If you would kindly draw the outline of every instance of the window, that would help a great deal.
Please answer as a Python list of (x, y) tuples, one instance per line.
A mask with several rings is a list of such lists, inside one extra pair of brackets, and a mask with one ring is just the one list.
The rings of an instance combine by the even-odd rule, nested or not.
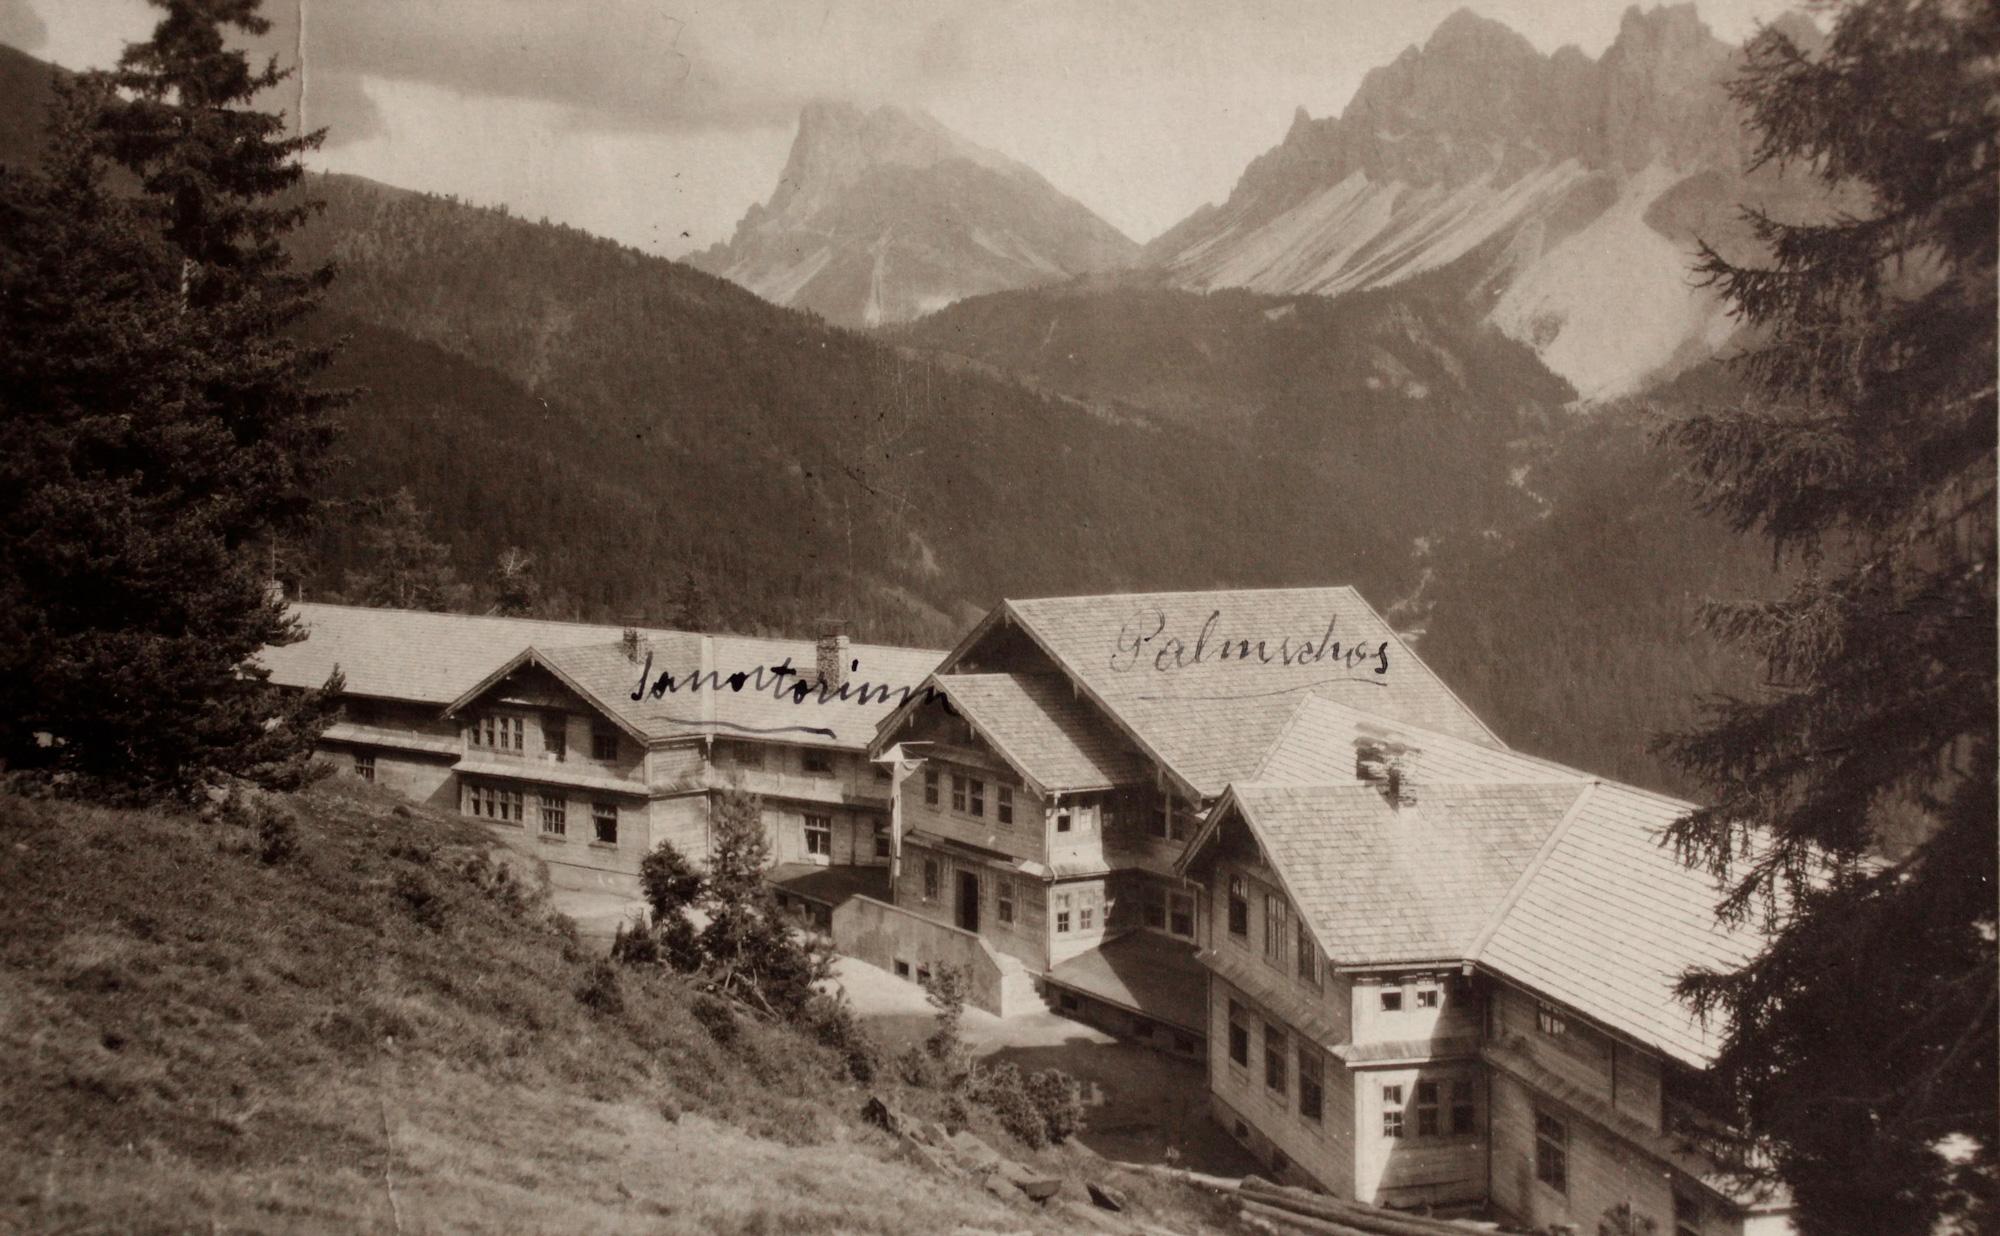
[(874, 856), (878, 858), (890, 858), (892, 854), (892, 841), (888, 825), (878, 822), (873, 825)]
[(967, 787), (966, 778), (955, 774), (952, 778), (952, 795), (951, 806), (954, 811), (964, 813), (967, 809)]
[(594, 728), (592, 736), (592, 758), (601, 761), (615, 761), (619, 754), (619, 741), (616, 731), (600, 728)]
[(1382, 1137), (1390, 1139), (1398, 1139), (1404, 1136), (1403, 1086), (1399, 1085), (1384, 1085), (1382, 1089)]
[(1544, 1002), (1537, 1002), (1537, 1028), (1542, 1034), (1554, 1037), (1564, 1036), (1567, 1032), (1566, 1018), (1553, 1006)]
[(923, 896), (926, 901), (935, 900), (939, 894), (939, 866), (937, 860), (928, 858), (924, 860), (923, 873)]
[(1247, 938), (1247, 926), (1248, 904), (1243, 877), (1233, 874), (1228, 877), (1228, 929), (1230, 934)]
[(544, 753), (550, 755), (557, 762), (566, 761), (566, 718), (559, 714), (544, 717), (542, 721), (542, 740)]
[(619, 808), (614, 804), (598, 802), (592, 804), (592, 812), (595, 840), (599, 843), (616, 845), (619, 838)]
[(1384, 987), (1381, 991), (1379, 997), (1381, 1010), (1385, 1012), (1393, 1012), (1400, 1011), (1403, 1007), (1403, 991), (1398, 987)]
[(924, 803), (929, 806), (937, 806), (940, 802), (940, 777), (938, 771), (934, 769), (926, 769), (923, 774), (924, 786)]
[(1014, 887), (1011, 881), (1003, 880), (998, 882), (997, 899), (998, 918), (1000, 922), (1010, 924), (1015, 921)]
[(1169, 892), (1168, 897), (1168, 921), (1170, 934), (1192, 940), (1195, 933), (1195, 900), (1193, 894)]
[(1286, 1088), (1286, 1045), (1284, 1031), (1266, 1022), (1264, 1029), (1264, 1062), (1265, 1084), (1270, 1091), (1282, 1095)]
[(999, 823), (1005, 825), (1014, 823), (1013, 798), (1013, 792), (1011, 787), (1003, 785), (996, 787), (996, 815)]
[(970, 784), (970, 802), (969, 813), (976, 817), (983, 817), (985, 812), (985, 783), (979, 779), (971, 779)]
[(832, 841), (831, 817), (826, 815), (806, 814), (804, 818), (804, 831), (807, 855), (831, 857)]
[(1309, 1043), (1301, 1042), (1298, 1051), (1299, 1094), (1298, 1110), (1301, 1117), (1318, 1123), (1323, 1118), (1323, 1062), (1317, 1050)]
[(1535, 1116), (1535, 1171), (1538, 1180), (1559, 1192), (1567, 1193), (1567, 1128), (1564, 1122), (1543, 1112), (1537, 1112)]
[(1455, 1136), (1469, 1136), (1475, 1132), (1475, 1109), (1474, 1084), (1469, 1078), (1451, 1081), (1451, 1134)]
[(833, 770), (830, 752), (815, 748), (807, 748), (802, 753), (802, 763), (804, 772), (813, 775), (831, 775)]
[(566, 802), (561, 798), (550, 795), (542, 795), (539, 802), (539, 809), (541, 832), (546, 835), (559, 836), (566, 836)]
[(470, 728), (470, 741), (472, 745), (488, 747), (497, 750), (524, 751), (524, 721), (521, 717), (490, 714), (474, 720)]
[(761, 747), (753, 743), (745, 743), (736, 747), (736, 760), (741, 767), (760, 768), (764, 765), (764, 753)]
[(1417, 1136), (1430, 1137), (1438, 1136), (1441, 1132), (1439, 1083), (1435, 1081), (1419, 1081), (1415, 1087), (1416, 1130)]
[(1422, 986), (1416, 990), (1416, 1007), (1426, 1009), (1437, 1009), (1440, 1004), (1440, 990), (1435, 986)]
[(1147, 927), (1164, 930), (1166, 926), (1167, 914), (1167, 893), (1164, 888), (1150, 884), (1145, 890), (1145, 896), (1142, 908), (1143, 921)]
[(1236, 1065), (1247, 1068), (1249, 1035), (1245, 1010), (1238, 1002), (1231, 1000), (1228, 1005), (1229, 1029), (1229, 1059)]
[(1296, 924), (1296, 965), (1298, 978), (1303, 982), (1316, 986), (1320, 983), (1318, 954), (1316, 945), (1304, 921), (1301, 917)]
[(523, 822), (523, 796), (519, 791), (502, 789), (486, 785), (471, 785), (466, 790), (467, 813), (477, 817), (515, 823)]
[(1055, 896), (1054, 901), (1056, 912), (1056, 925), (1055, 929), (1057, 933), (1068, 933), (1071, 928), (1071, 893), (1062, 893)]
[(1264, 932), (1263, 949), (1266, 960), (1275, 964), (1283, 964), (1286, 934), (1288, 929), (1286, 904), (1281, 896), (1267, 892), (1264, 896)]
[(1072, 816), (1068, 811), (1058, 812), (1056, 818), (1055, 831), (1059, 833), (1069, 833), (1072, 829)]
[(1094, 897), (1090, 893), (1079, 894), (1078, 918), (1080, 930), (1088, 931), (1093, 928), (1096, 909)]
[(1692, 1192), (1677, 1184), (1673, 1189), (1672, 1198), (1674, 1225), (1674, 1236), (1702, 1236), (1702, 1208), (1699, 1200)]
[(355, 754), (353, 770), (356, 776), (365, 781), (374, 782), (376, 773), (376, 755), (372, 752), (360, 752)]

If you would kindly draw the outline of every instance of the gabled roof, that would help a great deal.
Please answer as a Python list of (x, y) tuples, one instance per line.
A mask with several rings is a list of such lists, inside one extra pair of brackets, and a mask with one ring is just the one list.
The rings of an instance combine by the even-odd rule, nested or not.
[(1764, 941), (1753, 925), (1724, 929), (1713, 917), (1720, 890), (1705, 872), (1684, 867), (1660, 838), (1667, 826), (1689, 810), (1691, 805), (1627, 786), (1603, 782), (1546, 847), (1473, 960), (1607, 1026), (1632, 1034), (1686, 1063), (1702, 1067), (1713, 1055), (1727, 1027), (1701, 1024), (1671, 992), (1681, 974), (1691, 966), (1733, 970), (1754, 956)]
[(1350, 587), (1157, 593), (1009, 600), (987, 621), (1013, 620), (1140, 745), (1203, 797), (1218, 794), (1227, 783), (1253, 774), (1303, 698), (1319, 697), (1493, 746), (1503, 745), (1399, 639), (1385, 621)]
[(1488, 919), (1501, 905), (1543, 843), (1588, 786), (1573, 782), (1525, 785), (1422, 785), (1416, 802), (1395, 807), (1374, 785), (1234, 784), (1214, 810), (1218, 819), (1232, 808), (1254, 836), (1319, 945), (1338, 966), (1457, 961), (1468, 958)]
[[(1688, 967), (1735, 968), (1764, 943), (1754, 926), (1721, 927), (1713, 915), (1722, 890), (1705, 871), (1683, 867), (1661, 837), (1691, 804), (1584, 774), (1549, 761), (1373, 717), (1318, 699), (1300, 706), (1261, 769), (1262, 782), (1232, 785), (1180, 860), (1185, 870), (1232, 807), (1258, 837), (1286, 889), (1337, 964), (1398, 964), (1426, 949), (1444, 947), (1438, 958), (1468, 961), (1679, 1061), (1701, 1068), (1710, 1060), (1727, 1027), (1700, 1023), (1673, 990)], [(1353, 742), (1362, 736), (1392, 740), (1414, 749), (1415, 807), (1393, 808), (1378, 789), (1355, 780)]]
[[(669, 672), (677, 684), (701, 683), (633, 702), (642, 667), (625, 657), (620, 626), (300, 603), (292, 608), (309, 636), (300, 643), (262, 650), (258, 659), (280, 686), (319, 687), (336, 667), (346, 675), (348, 694), (406, 701), (447, 708), (532, 658), (643, 740), (716, 736), (851, 748), (865, 747), (878, 721), (922, 682), (944, 654), (937, 651), (866, 644), (849, 645), (851, 690), (845, 695), (812, 693), (800, 702), (783, 687), (815, 672), (815, 642), (652, 630), (639, 630), (642, 647), (653, 652), (652, 679)], [(782, 678), (769, 670), (783, 663), (795, 672)], [(865, 702), (857, 690), (864, 683), (871, 688)]]
[(995, 751), (1032, 782), (1039, 793), (1107, 789), (1150, 779), (1152, 764), (1100, 716), (1094, 704), (1081, 697), (1060, 674), (951, 674), (929, 679)]

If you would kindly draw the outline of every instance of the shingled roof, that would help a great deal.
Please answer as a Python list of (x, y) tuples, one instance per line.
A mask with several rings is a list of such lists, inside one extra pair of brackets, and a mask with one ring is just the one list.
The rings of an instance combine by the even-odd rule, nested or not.
[(945, 674), (929, 680), (1004, 759), (1029, 778), (1040, 792), (1108, 789), (1149, 779), (1151, 763), (1102, 718), (1095, 705), (1079, 696), (1067, 679), (1058, 674), (995, 674)]
[(1713, 916), (1720, 890), (1706, 873), (1683, 866), (1660, 836), (1690, 805), (1617, 783), (1600, 783), (1549, 841), (1471, 959), (1612, 1027), (1634, 1035), (1686, 1063), (1701, 1066), (1711, 1059), (1727, 1027), (1712, 1021), (1705, 1026), (1672, 991), (1688, 968), (1735, 969), (1755, 955), (1764, 940), (1753, 924), (1724, 929)]
[(1423, 786), (1417, 802), (1397, 806), (1373, 785), (1234, 784), (1216, 809), (1218, 816), (1234, 808), (1259, 843), (1298, 910), (1329, 957), (1342, 966), (1455, 961), (1469, 957), (1488, 920), (1501, 905), (1547, 837), (1586, 790), (1586, 783), (1573, 782), (1535, 785)]
[[(336, 667), (345, 675), (348, 694), (448, 707), (530, 658), (549, 668), (640, 737), (650, 739), (713, 735), (856, 748), (865, 747), (878, 721), (920, 685), (945, 654), (940, 651), (865, 644), (849, 645), (851, 684), (890, 688), (889, 693), (810, 695), (800, 702), (780, 691), (771, 667), (786, 663), (810, 679), (815, 668), (815, 642), (640, 629), (641, 649), (652, 651), (652, 678), (666, 672), (680, 685), (711, 671), (721, 679), (702, 677), (700, 687), (630, 700), (641, 670), (624, 655), (621, 626), (301, 603), (292, 608), (309, 636), (300, 643), (263, 650), (258, 659), (280, 686), (318, 687)], [(751, 676), (764, 669), (762, 691)], [(740, 691), (730, 676), (745, 674)]]
[(1252, 776), (1303, 699), (1317, 697), (1488, 745), (1503, 745), (1400, 640), (1384, 620), (1350, 587), (1157, 593), (1009, 600), (996, 613), (1015, 622), (1146, 750), (1204, 797), (1219, 794), (1228, 782)]
[[(1374, 717), (1318, 699), (1298, 707), (1260, 772), (1266, 780), (1233, 784), (1181, 861), (1184, 870), (1229, 812), (1250, 828), (1321, 945), (1338, 965), (1371, 966), (1426, 960), (1471, 962), (1682, 1062), (1700, 1067), (1712, 1058), (1725, 1026), (1701, 1023), (1674, 993), (1688, 967), (1735, 968), (1763, 944), (1755, 926), (1721, 927), (1713, 915), (1722, 890), (1706, 872), (1685, 867), (1662, 842), (1664, 832), (1691, 804), (1597, 778), (1549, 761)], [(1361, 737), (1393, 741), (1415, 750), (1412, 803), (1396, 807), (1379, 787), (1355, 778), (1353, 744)]]

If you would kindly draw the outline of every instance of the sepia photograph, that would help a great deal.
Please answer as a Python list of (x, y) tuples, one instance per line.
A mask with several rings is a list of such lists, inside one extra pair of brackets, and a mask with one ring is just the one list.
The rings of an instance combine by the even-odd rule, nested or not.
[(2000, 2), (1958, 0), (0, 0), (0, 1233), (656, 1233), (692, 1236), (1973, 1236), (2000, 1231)]

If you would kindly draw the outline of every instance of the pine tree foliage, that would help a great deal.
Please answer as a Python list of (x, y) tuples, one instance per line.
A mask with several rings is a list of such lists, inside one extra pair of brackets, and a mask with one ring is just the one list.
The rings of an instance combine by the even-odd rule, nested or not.
[(346, 583), (347, 598), (365, 605), (436, 611), (468, 608), (470, 589), (458, 581), (449, 545), (430, 536), (428, 516), (408, 488), (400, 488), (387, 497), (372, 502), (360, 535), (367, 552), (367, 565), (349, 573)]
[(251, 0), (159, 0), (166, 14), (151, 39), (128, 50), (118, 70), (65, 85), (40, 171), (0, 180), (0, 639), (0, 751), (10, 764), (80, 772), (98, 790), (139, 795), (187, 789), (215, 770), (293, 781), (327, 712), (322, 697), (285, 704), (248, 663), (260, 648), (298, 637), (266, 579), (270, 542), (304, 524), (329, 441), (326, 413), (337, 397), (310, 384), (326, 355), (291, 342), (283, 330), (310, 310), (329, 271), (293, 272), (279, 242), (305, 208), (267, 204), (300, 177), (295, 157), (318, 137), (283, 138), (281, 119), (253, 109), (254, 93), (277, 79), (275, 68), (256, 73), (222, 42), (224, 29), (261, 30)]
[(1742, 262), (1706, 248), (1699, 267), (1760, 340), (1741, 362), (1755, 396), (1675, 423), (1667, 437), (1684, 452), (1711, 508), (1800, 568), (1799, 582), (1779, 600), (1709, 606), (1708, 625), (1763, 660), (1767, 682), (1759, 695), (1715, 700), (1703, 726), (1662, 740), (1669, 754), (1712, 787), (1714, 800), (1671, 830), (1682, 857), (1727, 877), (1723, 916), (1761, 920), (1774, 942), (1740, 972), (1690, 974), (1683, 993), (1730, 1028), (1714, 1074), (1747, 1141), (1725, 1149), (1741, 1174), (1787, 1185), (1805, 1232), (1902, 1233), (1976, 1229), (1993, 1218), (1996, 1068), (1995, 606), (1996, 88), (2000, 83), (2000, 8), (1955, 0), (1868, 0), (1836, 6), (1826, 47), (1811, 53), (1776, 28), (1753, 39), (1736, 93), (1761, 136), (1759, 161), (1802, 167), (1866, 207), (1811, 223), (1748, 212), (1768, 258)]

